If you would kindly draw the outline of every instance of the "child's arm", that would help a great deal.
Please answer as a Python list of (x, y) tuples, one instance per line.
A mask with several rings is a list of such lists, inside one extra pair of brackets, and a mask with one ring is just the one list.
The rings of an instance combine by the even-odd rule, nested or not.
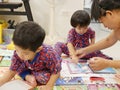
[(1, 77), (0, 78), (0, 86), (1, 86), (12, 79), (15, 75), (17, 73), (14, 71), (9, 70)]
[(67, 45), (71, 59), (72, 59), (72, 62), (77, 63), (78, 63), (79, 58), (78, 57), (76, 54), (76, 51), (73, 45), (71, 44), (73, 43), (68, 43)]
[(56, 74), (52, 74), (47, 84), (46, 85), (50, 86), (54, 86), (54, 85), (56, 81), (60, 75), (60, 72)]
[(53, 90), (53, 88), (55, 84), (56, 81), (60, 75), (60, 72), (56, 74), (52, 74), (47, 84), (45, 85), (40, 86), (39, 89), (42, 90)]
[(67, 45), (69, 52), (70, 56), (75, 56), (75, 49), (72, 43), (68, 43)]

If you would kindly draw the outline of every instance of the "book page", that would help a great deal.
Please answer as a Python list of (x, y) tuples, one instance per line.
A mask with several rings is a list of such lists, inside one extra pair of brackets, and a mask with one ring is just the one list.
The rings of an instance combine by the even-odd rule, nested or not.
[(0, 90), (32, 90), (32, 87), (25, 82), (21, 80), (13, 80), (5, 84), (0, 87)]

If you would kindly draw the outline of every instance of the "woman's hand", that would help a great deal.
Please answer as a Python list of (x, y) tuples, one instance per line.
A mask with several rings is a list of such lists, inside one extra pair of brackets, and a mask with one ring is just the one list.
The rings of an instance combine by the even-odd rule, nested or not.
[(104, 58), (99, 57), (95, 57), (91, 59), (87, 62), (89, 62), (89, 67), (90, 65), (91, 69), (95, 71), (104, 69), (105, 68), (109, 67), (108, 63), (109, 65), (109, 60), (104, 59)]

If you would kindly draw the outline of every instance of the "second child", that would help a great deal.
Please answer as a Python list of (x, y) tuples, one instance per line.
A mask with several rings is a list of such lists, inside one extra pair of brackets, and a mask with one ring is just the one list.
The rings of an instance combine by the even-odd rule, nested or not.
[[(88, 13), (86, 11), (82, 10), (76, 10), (78, 11), (74, 12), (71, 18), (71, 25), (73, 28), (69, 31), (67, 39), (67, 43), (57, 42), (55, 45), (55, 49), (59, 54), (60, 56), (63, 53), (71, 57), (73, 62), (77, 63), (79, 59), (77, 55), (75, 54), (76, 50), (80, 49), (81, 48), (87, 47), (95, 43), (95, 31), (94, 31), (89, 27), (88, 27), (90, 23), (90, 17)], [(112, 59), (112, 58), (104, 54), (100, 51), (95, 51), (97, 52), (93, 52), (83, 57), (82, 59), (87, 59), (87, 60), (93, 57), (102, 57), (108, 59)]]

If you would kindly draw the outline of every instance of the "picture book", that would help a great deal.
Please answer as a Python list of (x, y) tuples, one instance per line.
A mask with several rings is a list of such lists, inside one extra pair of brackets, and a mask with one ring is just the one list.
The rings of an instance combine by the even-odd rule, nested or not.
[(12, 56), (14, 52), (14, 50), (5, 50), (7, 49), (3, 50), (5, 49), (0, 49), (0, 55), (3, 56)]
[(21, 80), (11, 80), (11, 81), (5, 84), (0, 87), (0, 90), (33, 90), (33, 88), (25, 82)]
[[(88, 59), (79, 59), (79, 63), (87, 63)], [(72, 58), (64, 58), (64, 61), (69, 61), (70, 63), (71, 59)]]
[(113, 68), (106, 68), (98, 71), (94, 71), (92, 70), (87, 62), (85, 63), (80, 63), (76, 64), (71, 62), (67, 62), (68, 67), (71, 74), (75, 74), (84, 73), (91, 73), (104, 74), (116, 74), (116, 70)]
[(88, 90), (87, 87), (87, 85), (65, 85), (63, 86), (54, 86), (54, 89), (52, 90)]
[(94, 73), (103, 74), (101, 73), (106, 74), (116, 74), (116, 72), (114, 68), (107, 68), (97, 71), (93, 71)]
[(62, 78), (58, 78), (56, 82), (56, 85), (71, 85), (84, 84), (84, 83), (81, 77), (62, 77), (64, 78), (60, 77)]
[(93, 73), (91, 69), (89, 67), (87, 63), (79, 63), (77, 64), (69, 62), (67, 63), (70, 73), (74, 74), (85, 73)]
[(84, 78), (83, 80), (86, 80), (84, 82), (87, 84), (117, 84), (118, 83), (115, 78), (115, 74), (93, 74), (89, 75), (89, 76)]
[(87, 87), (88, 85), (88, 90), (120, 90), (120, 88), (116, 85), (118, 84), (88, 84)]
[(58, 86), (54, 86), (54, 89), (52, 90), (120, 90), (119, 86), (116, 84), (85, 84), (83, 85), (63, 85), (65, 86), (62, 85)]
[(0, 66), (10, 66), (11, 64), (11, 57), (9, 56), (4, 56), (1, 62), (0, 61)]

